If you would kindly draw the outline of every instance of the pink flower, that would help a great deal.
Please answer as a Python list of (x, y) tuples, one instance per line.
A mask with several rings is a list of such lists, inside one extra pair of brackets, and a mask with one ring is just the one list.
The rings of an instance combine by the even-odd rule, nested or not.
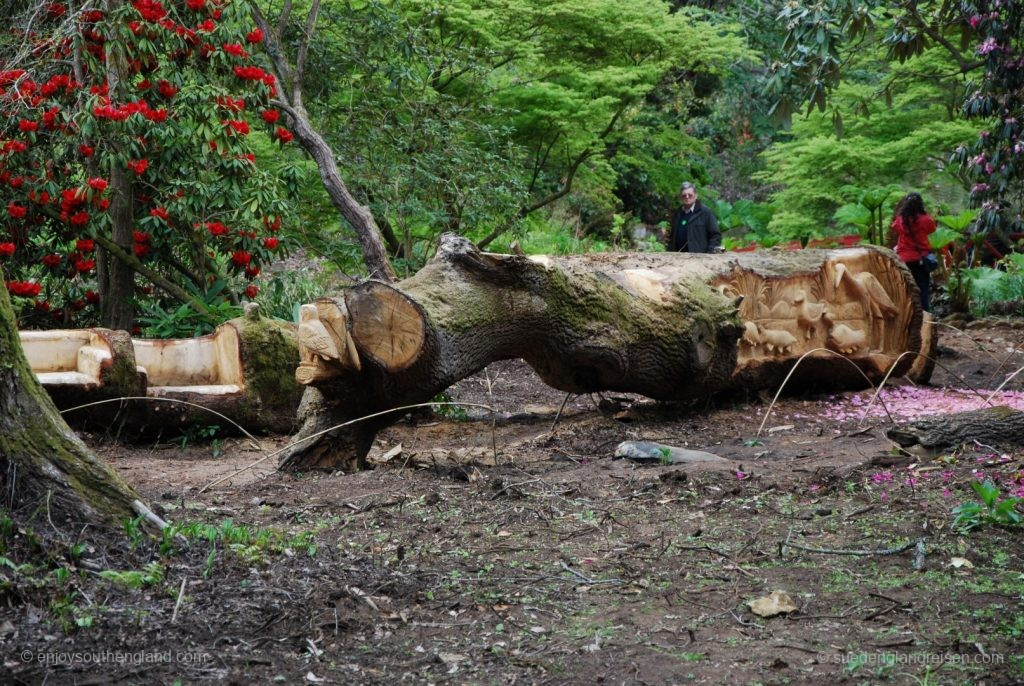
[(871, 475), (872, 481), (877, 484), (892, 482), (893, 480), (893, 475), (891, 471), (883, 471), (877, 472)]
[(978, 55), (986, 55), (1000, 49), (1000, 46), (998, 45), (993, 37), (989, 37), (978, 46), (977, 51)]
[(737, 479), (739, 480), (743, 480), (747, 478), (748, 478), (748, 474), (742, 471), (738, 470), (736, 470), (735, 474)]

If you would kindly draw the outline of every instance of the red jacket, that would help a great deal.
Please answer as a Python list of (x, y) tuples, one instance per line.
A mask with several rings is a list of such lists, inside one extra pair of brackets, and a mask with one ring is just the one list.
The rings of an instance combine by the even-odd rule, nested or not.
[(897, 238), (895, 250), (899, 257), (905, 262), (913, 262), (924, 258), (931, 250), (928, 236), (936, 230), (936, 223), (927, 213), (916, 217), (909, 231), (904, 228), (902, 216), (897, 216), (891, 225), (893, 233)]

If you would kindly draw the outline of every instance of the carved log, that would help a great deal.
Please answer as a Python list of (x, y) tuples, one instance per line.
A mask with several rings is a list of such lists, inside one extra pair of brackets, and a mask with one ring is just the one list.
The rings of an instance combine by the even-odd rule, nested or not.
[[(733, 388), (761, 389), (778, 385), (800, 355), (816, 348), (798, 368), (795, 381), (819, 387), (865, 387), (864, 376), (880, 381), (902, 352), (919, 350), (922, 315), (912, 277), (889, 250), (868, 248), (723, 255), (654, 254), (601, 254), (556, 258), (480, 253), (464, 238), (445, 235), (436, 258), (413, 277), (393, 285), (371, 280), (303, 310), (312, 318), (299, 338), (303, 363), (296, 377), (308, 387), (300, 411), (300, 437), (309, 439), (283, 458), (282, 469), (362, 468), (374, 434), (398, 415), (360, 422), (313, 439), (312, 435), (342, 422), (404, 405), (428, 401), (453, 383), (500, 359), (523, 358), (548, 385), (574, 394), (605, 390), (639, 393), (658, 400), (686, 400)], [(893, 373), (904, 374), (914, 359), (905, 355)], [(853, 361), (852, 365), (837, 358), (841, 351)]]

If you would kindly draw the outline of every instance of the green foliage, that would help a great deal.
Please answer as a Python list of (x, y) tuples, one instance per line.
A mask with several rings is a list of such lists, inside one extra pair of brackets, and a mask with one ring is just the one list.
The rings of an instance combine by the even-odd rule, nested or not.
[(1024, 302), (1024, 253), (1011, 253), (1002, 260), (998, 268), (983, 266), (962, 269), (959, 274), (971, 302), (972, 310), (979, 314), (984, 314), (994, 302)]
[[(439, 231), (458, 231), (479, 240), (519, 228), (522, 218), (558, 202), (560, 212), (573, 212), (586, 233), (609, 231), (615, 214), (623, 214), (620, 179), (628, 179), (629, 197), (674, 197), (676, 187), (691, 171), (686, 156), (702, 147), (680, 126), (678, 109), (695, 98), (683, 73), (714, 75), (750, 55), (734, 26), (689, 8), (673, 13), (659, 0), (633, 2), (626, 13), (615, 0), (573, 0), (553, 4), (540, 0), (513, 0), (499, 5), (463, 0), (443, 3), (403, 0), (399, 2), (325, 3), (322, 29), (311, 47), (306, 103), (319, 128), (327, 133), (347, 181), (373, 210), (393, 252), (400, 254), (414, 270), (431, 251)], [(309, 226), (309, 237), (321, 235), (316, 250), (342, 264), (338, 246), (351, 240), (319, 222)], [(664, 211), (658, 200), (648, 204), (652, 217)], [(289, 31), (299, 32), (301, 16)]]
[(164, 578), (164, 568), (159, 562), (150, 562), (141, 570), (104, 570), (98, 573), (100, 577), (126, 587), (136, 589), (160, 583)]
[(962, 504), (953, 509), (954, 519), (952, 527), (962, 533), (966, 533), (984, 524), (989, 524), (999, 526), (1013, 526), (1020, 525), (1024, 519), (1016, 509), (1018, 505), (1024, 504), (1024, 498), (1012, 497), (1002, 497), (999, 488), (990, 480), (983, 483), (973, 481), (971, 485), (976, 494), (981, 498), (981, 502), (970, 502)]

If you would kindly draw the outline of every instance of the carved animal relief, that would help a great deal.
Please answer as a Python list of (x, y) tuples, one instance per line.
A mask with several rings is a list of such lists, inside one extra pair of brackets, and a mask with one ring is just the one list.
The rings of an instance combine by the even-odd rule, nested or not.
[(856, 359), (884, 373), (907, 347), (909, 325), (915, 311), (913, 294), (908, 290), (905, 279), (893, 262), (875, 251), (856, 249), (832, 252), (821, 270), (811, 273), (788, 274), (773, 277), (738, 268), (717, 286), (724, 295), (744, 297), (738, 310), (744, 326), (740, 342), (738, 371), (784, 357), (795, 357), (811, 351), (810, 357), (832, 357), (830, 351)]

